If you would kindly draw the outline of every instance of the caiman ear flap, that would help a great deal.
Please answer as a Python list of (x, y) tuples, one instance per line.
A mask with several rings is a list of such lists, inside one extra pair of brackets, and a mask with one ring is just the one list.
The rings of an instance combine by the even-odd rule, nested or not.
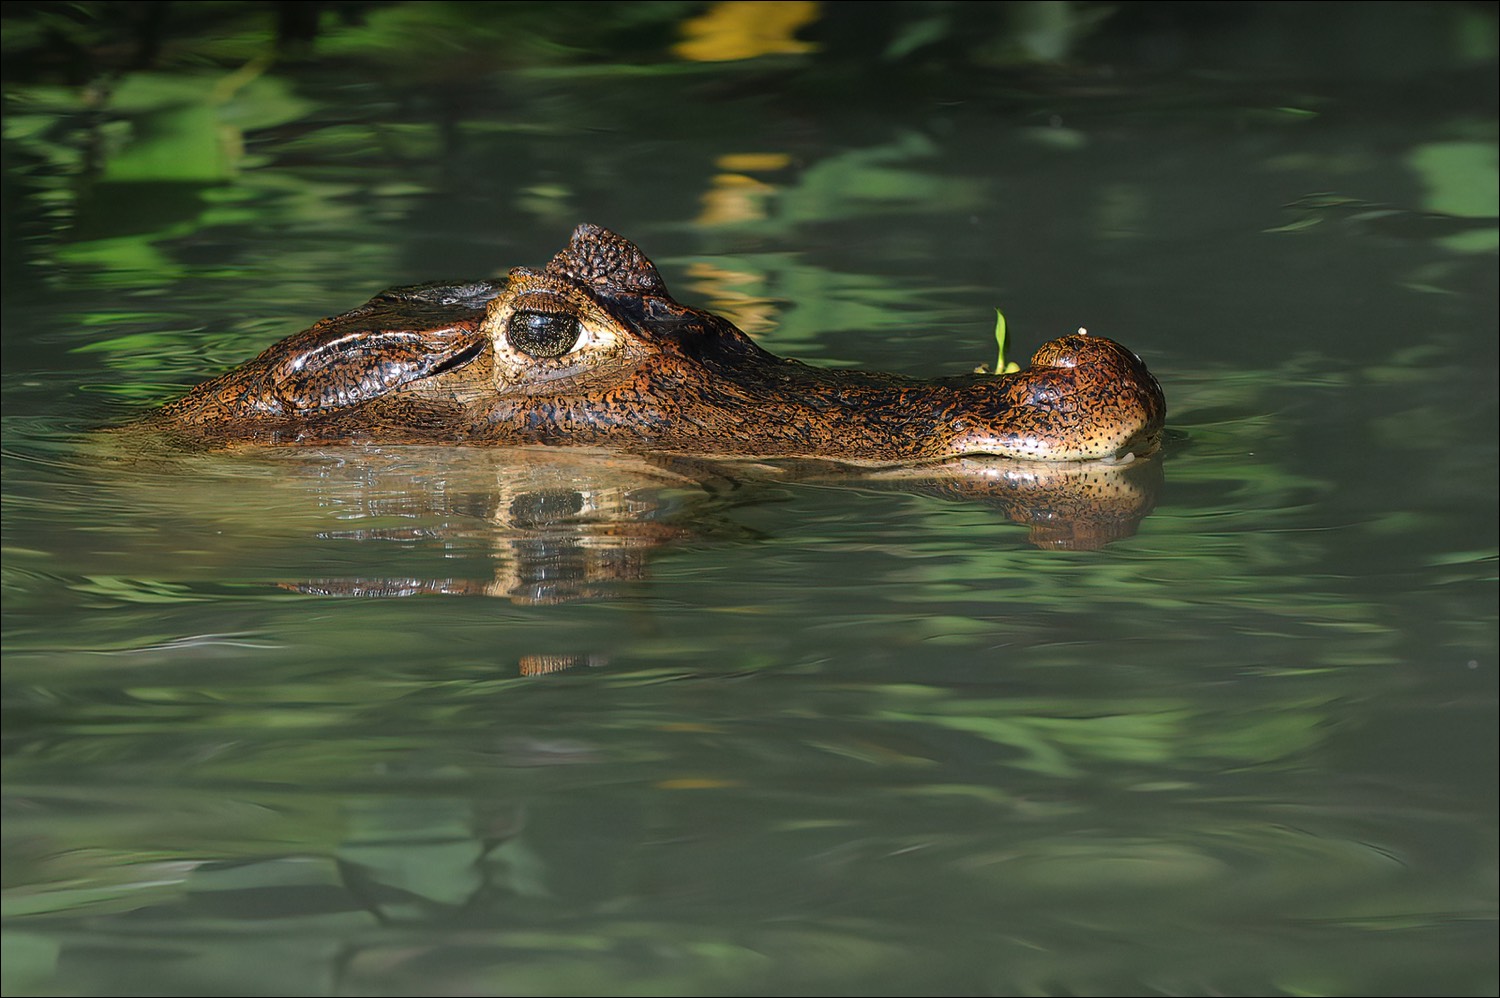
[(667, 296), (668, 292), (654, 265), (633, 243), (602, 227), (586, 223), (578, 226), (573, 233), (568, 247), (556, 255), (544, 269), (547, 274), (565, 277), (586, 283), (598, 289)]

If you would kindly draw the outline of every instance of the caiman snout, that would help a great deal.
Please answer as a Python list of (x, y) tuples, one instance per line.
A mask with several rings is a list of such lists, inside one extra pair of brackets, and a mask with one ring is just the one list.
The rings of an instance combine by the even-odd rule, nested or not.
[(953, 421), (950, 452), (955, 455), (980, 454), (1051, 461), (1124, 460), (1152, 453), (1158, 447), (1165, 416), (1164, 395), (1155, 378), (1135, 354), (1112, 340), (1080, 333), (1048, 341), (1035, 352), (1028, 367), (1016, 373), (973, 383), (970, 409)]

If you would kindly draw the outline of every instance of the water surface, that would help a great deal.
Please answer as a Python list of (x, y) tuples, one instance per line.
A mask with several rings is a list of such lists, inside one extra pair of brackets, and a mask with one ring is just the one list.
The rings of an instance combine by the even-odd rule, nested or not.
[[(781, 65), (763, 72), (496, 72), (455, 88), (285, 68), (258, 74), (214, 104), (183, 96), (180, 73), (136, 77), (106, 120), (39, 89), (7, 97), (7, 180), (21, 210), (7, 238), (4, 339), (5, 960), (7, 994), (956, 993), (1484, 994), (1496, 991), (1496, 311), (1495, 106), (1462, 71), (1373, 84), (1183, 79), (821, 99), (790, 91)], [(1153, 509), (1132, 535), (1093, 551), (1049, 550), (994, 506), (880, 481), (716, 473), (591, 456), (380, 448), (173, 457), (124, 449), (93, 434), (388, 286), (541, 265), (581, 220), (610, 226), (642, 245), (678, 298), (728, 313), (770, 349), (816, 363), (951, 375), (992, 359), (993, 309), (1004, 308), (1016, 353), (1082, 325), (1125, 342), (1147, 359), (1168, 391), (1170, 432)], [(67, 152), (125, 120), (142, 157), (156, 134), (180, 175), (117, 155), (101, 173), (69, 172)], [(192, 115), (209, 115), (230, 148), (183, 152)]]

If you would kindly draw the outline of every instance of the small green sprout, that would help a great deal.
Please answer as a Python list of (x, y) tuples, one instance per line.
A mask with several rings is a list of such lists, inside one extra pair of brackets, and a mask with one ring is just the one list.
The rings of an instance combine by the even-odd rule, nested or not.
[(1020, 370), (1020, 365), (1014, 362), (1007, 362), (1005, 355), (1006, 340), (1007, 336), (1006, 321), (1002, 311), (997, 308), (996, 313), (995, 338), (998, 350), (996, 364), (993, 371), (997, 374), (1005, 374), (1014, 373)]

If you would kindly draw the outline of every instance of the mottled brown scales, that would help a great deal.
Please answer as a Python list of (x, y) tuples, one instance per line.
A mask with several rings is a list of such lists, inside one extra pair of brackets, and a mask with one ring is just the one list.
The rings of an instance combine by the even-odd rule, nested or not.
[(647, 453), (817, 458), (879, 464), (986, 455), (1052, 461), (1114, 460), (1156, 449), (1166, 410), (1162, 391), (1139, 358), (1112, 340), (1079, 334), (1044, 343), (1025, 370), (1005, 376), (974, 375), (926, 381), (879, 373), (814, 368), (774, 357), (724, 319), (672, 300), (654, 266), (633, 244), (606, 230), (585, 224), (542, 272), (517, 267), (507, 282), (419, 286), (388, 291), (349, 313), (323, 320), (154, 413), (147, 421), (194, 445), (329, 444), (355, 442), (586, 446)]

